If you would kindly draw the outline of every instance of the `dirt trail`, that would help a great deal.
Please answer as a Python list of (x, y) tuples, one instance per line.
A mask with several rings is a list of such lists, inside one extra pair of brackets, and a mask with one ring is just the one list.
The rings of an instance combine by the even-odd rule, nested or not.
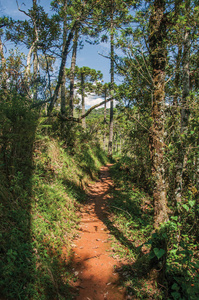
[(110, 256), (111, 252), (110, 239), (110, 233), (104, 222), (107, 202), (110, 197), (108, 193), (113, 184), (113, 182), (109, 176), (109, 165), (108, 165), (101, 168), (101, 173), (100, 180), (93, 185), (90, 186), (89, 197), (87, 204), (82, 209), (79, 235), (78, 239), (74, 241), (74, 246), (73, 250), (74, 254), (74, 268), (73, 270), (78, 279), (75, 285), (79, 290), (79, 294), (76, 299), (77, 300), (125, 300), (125, 290), (118, 286), (118, 273), (115, 272), (115, 268), (120, 266), (118, 261)]

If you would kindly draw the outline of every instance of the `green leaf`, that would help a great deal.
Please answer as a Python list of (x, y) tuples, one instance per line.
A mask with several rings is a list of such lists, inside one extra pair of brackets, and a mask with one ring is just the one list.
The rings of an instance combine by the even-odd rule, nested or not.
[(178, 216), (171, 216), (171, 219), (177, 221), (178, 220)]
[(159, 259), (167, 252), (163, 249), (154, 248), (153, 250), (157, 258)]
[(177, 253), (178, 249), (172, 249), (171, 251), (170, 249), (170, 254), (174, 254), (175, 255)]
[(199, 261), (196, 261), (195, 264), (195, 268), (197, 268), (198, 270), (199, 266)]
[(180, 299), (181, 295), (177, 292), (175, 292), (171, 293), (171, 294), (173, 298), (173, 299), (177, 300), (175, 299)]
[(174, 283), (171, 288), (176, 291), (180, 290), (179, 289), (179, 287), (177, 283)]
[(187, 204), (184, 204), (182, 205), (184, 209), (188, 212), (189, 210), (189, 208)]
[(149, 254), (149, 259), (153, 259), (155, 256), (155, 254), (152, 250)]
[(193, 207), (195, 204), (195, 200), (190, 200), (189, 203), (190, 207)]

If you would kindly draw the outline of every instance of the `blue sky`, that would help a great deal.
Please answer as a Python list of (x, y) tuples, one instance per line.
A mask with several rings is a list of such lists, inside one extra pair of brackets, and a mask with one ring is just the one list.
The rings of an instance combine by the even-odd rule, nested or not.
[[(109, 72), (110, 68), (110, 63), (109, 59), (102, 57), (99, 53), (106, 55), (110, 54), (109, 53), (109, 44), (103, 43), (96, 45), (91, 45), (85, 42), (82, 50), (78, 50), (77, 57), (77, 63), (78, 67), (87, 66), (94, 69), (99, 70), (103, 73), (103, 78), (104, 82), (110, 82), (110, 76)], [(22, 20), (25, 19), (25, 15), (21, 12), (18, 11), (16, 0), (0, 0), (0, 12), (1, 16), (4, 15), (12, 17), (14, 19), (18, 19)], [(32, 4), (32, 0), (18, 0), (18, 5), (19, 3), (20, 8), (26, 11), (30, 8)], [(38, 4), (44, 7), (46, 12), (50, 13), (50, 4), (51, 0), (38, 0)], [(87, 106), (93, 105), (102, 100), (100, 98), (96, 99), (92, 97), (88, 97), (87, 102)], [(70, 67), (70, 55), (67, 63), (66, 67)], [(18, 49), (25, 52), (24, 46)], [(13, 47), (10, 42), (7, 46), (9, 48)]]

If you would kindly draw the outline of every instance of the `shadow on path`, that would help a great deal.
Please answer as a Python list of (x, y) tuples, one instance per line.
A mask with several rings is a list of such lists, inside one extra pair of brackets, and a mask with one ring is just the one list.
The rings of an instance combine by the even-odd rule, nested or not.
[(124, 246), (136, 251), (136, 247), (113, 224), (110, 220), (108, 222), (108, 203), (111, 199), (110, 193), (113, 187), (113, 182), (109, 176), (109, 167), (112, 165), (108, 165), (101, 168), (101, 172), (100, 179), (93, 185), (89, 186), (88, 201), (81, 210), (81, 215), (82, 219), (80, 223), (79, 236), (74, 242), (73, 249), (74, 254), (73, 263), (73, 271), (76, 278), (74, 285), (78, 290), (79, 294), (75, 300), (100, 300), (104, 299), (117, 300), (131, 299), (125, 294), (125, 290), (121, 285), (121, 281), (120, 272), (124, 263), (123, 263), (118, 259), (111, 257), (111, 246), (110, 241), (112, 234)]

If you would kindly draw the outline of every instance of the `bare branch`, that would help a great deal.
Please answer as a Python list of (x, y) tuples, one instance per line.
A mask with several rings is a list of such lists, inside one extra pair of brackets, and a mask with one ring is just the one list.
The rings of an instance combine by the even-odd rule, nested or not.
[(110, 57), (108, 56), (106, 56), (98, 52), (99, 55), (105, 58), (110, 59)]
[(86, 113), (80, 117), (81, 119), (84, 118), (91, 113), (91, 111), (100, 106), (112, 100), (114, 98), (112, 97), (108, 99), (103, 101), (98, 104), (95, 105), (88, 109)]
[(23, 13), (27, 16), (30, 17), (30, 15), (25, 11), (21, 9), (20, 8), (18, 2), (18, 0), (16, 0), (17, 6), (19, 11)]
[(59, 116), (62, 120), (67, 121), (71, 121), (78, 122), (78, 123), (84, 118), (90, 114), (94, 109), (112, 100), (112, 98), (110, 98), (108, 99), (103, 101), (98, 104), (95, 105), (88, 109), (86, 113), (78, 118), (64, 116), (64, 115), (59, 114)]

